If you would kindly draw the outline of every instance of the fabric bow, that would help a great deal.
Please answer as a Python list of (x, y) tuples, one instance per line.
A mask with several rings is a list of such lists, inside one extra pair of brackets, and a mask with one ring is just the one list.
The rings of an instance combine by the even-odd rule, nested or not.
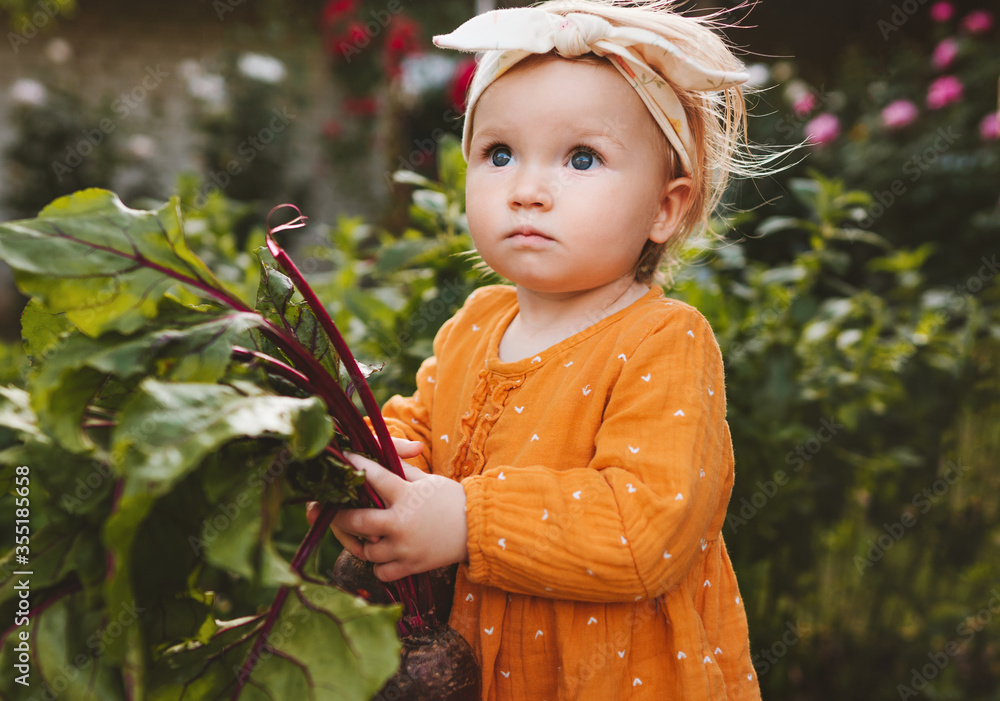
[(719, 91), (748, 81), (749, 73), (716, 70), (704, 67), (687, 56), (668, 40), (650, 30), (613, 25), (603, 18), (584, 13), (554, 14), (538, 8), (514, 8), (492, 11), (472, 18), (449, 34), (434, 37), (435, 46), (466, 51), (485, 51), (470, 89), (463, 135), (463, 153), (468, 161), (471, 136), (471, 118), (477, 101), (487, 87), (519, 61), (532, 54), (543, 54), (555, 50), (559, 55), (570, 58), (591, 52), (607, 57), (637, 93), (678, 154), (685, 172), (690, 175), (696, 151), (685, 113), (676, 94), (664, 77), (683, 89), (697, 91)]

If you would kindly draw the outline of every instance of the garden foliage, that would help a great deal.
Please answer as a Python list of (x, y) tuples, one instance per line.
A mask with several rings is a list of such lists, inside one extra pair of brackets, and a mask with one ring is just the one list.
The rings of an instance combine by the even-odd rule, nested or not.
[[(903, 698), (1000, 699), (1000, 655), (995, 644), (1000, 619), (1000, 338), (1000, 148), (997, 98), (1000, 44), (989, 13), (960, 14), (947, 2), (922, 8), (933, 18), (929, 37), (896, 31), (887, 41), (899, 42), (888, 64), (877, 64), (861, 49), (849, 49), (838, 73), (813, 86), (788, 63), (772, 66), (776, 90), (763, 93), (750, 127), (753, 142), (788, 144), (809, 138), (803, 163), (775, 177), (732, 191), (733, 231), (725, 243), (692, 242), (668, 294), (692, 303), (708, 317), (723, 351), (737, 476), (724, 535), (739, 578), (750, 626), (751, 648), (764, 696), (769, 699)], [(151, 287), (160, 301), (144, 297), (120, 316), (84, 308), (53, 316), (32, 302), (22, 319), (31, 369), (21, 369), (14, 351), (0, 375), (10, 382), (0, 402), (0, 464), (32, 464), (37, 600), (54, 602), (40, 614), (46, 652), (37, 663), (53, 674), (74, 674), (68, 698), (86, 698), (84, 680), (116, 699), (127, 677), (153, 688), (187, 669), (270, 603), (277, 586), (294, 586), (305, 598), (329, 591), (328, 610), (340, 617), (353, 600), (299, 579), (287, 564), (307, 528), (298, 508), (278, 508), (295, 497), (292, 471), (251, 486), (286, 443), (298, 450), (304, 466), (323, 433), (306, 397), (265, 398), (290, 403), (279, 426), (259, 416), (238, 428), (267, 436), (272, 453), (252, 453), (218, 410), (200, 417), (183, 390), (214, 375), (230, 384), (200, 398), (217, 409), (250, 400), (243, 375), (256, 371), (211, 353), (219, 333), (237, 334), (241, 316), (222, 323), (185, 292)], [(386, 366), (369, 379), (379, 399), (412, 391), (415, 370), (430, 352), (433, 335), (475, 286), (495, 280), (474, 266), (464, 214), (463, 163), (454, 138), (435, 139), (439, 181), (402, 171), (395, 180), (412, 188), (408, 228), (389, 232), (356, 217), (312, 229), (321, 241), (303, 250), (302, 268), (363, 361)], [(215, 192), (197, 208), (198, 183), (181, 183), (187, 242), (231, 293), (253, 307), (260, 264), (251, 252), (263, 243), (263, 232), (231, 235), (246, 209)], [(184, 435), (201, 420), (216, 453), (188, 443), (170, 472), (152, 475), (145, 436), (105, 427), (108, 411), (120, 411), (133, 431), (161, 410), (165, 391), (177, 413), (162, 425)], [(367, 647), (390, 674), (392, 615), (358, 607), (359, 624), (380, 640)], [(354, 636), (354, 630), (295, 626), (307, 603), (289, 602), (290, 636)], [(179, 338), (169, 333), (171, 320), (206, 313), (204, 328)], [(22, 282), (57, 298), (66, 292), (40, 272)], [(261, 508), (239, 510), (228, 529), (212, 525), (244, 496)], [(195, 343), (208, 351), (202, 364), (183, 360)], [(12, 582), (7, 580), (0, 617), (12, 609)], [(87, 433), (77, 431), (82, 405), (90, 405)], [(13, 500), (3, 499), (0, 518), (13, 521)], [(181, 653), (182, 640), (201, 641), (202, 647)], [(114, 493), (119, 479), (139, 490)], [(124, 498), (141, 500), (119, 513)], [(72, 332), (72, 319), (91, 334)]]
[[(379, 690), (399, 664), (395, 607), (374, 607), (327, 584), (315, 556), (330, 519), (321, 517), (290, 559), (275, 540), (285, 503), (317, 499), (333, 504), (358, 503), (364, 479), (346, 464), (342, 451), (349, 446), (386, 462), (396, 455), (378, 448), (345, 391), (368, 392), (346, 353), (271, 238), (258, 253), (259, 284), (252, 298), (223, 283), (188, 246), (176, 197), (156, 211), (129, 210), (109, 191), (88, 190), (54, 201), (35, 219), (0, 225), (0, 256), (13, 267), (21, 290), (32, 297), (21, 319), (25, 346), (31, 365), (25, 388), (7, 387), (0, 398), (0, 476), (5, 492), (18, 488), (18, 506), (5, 500), (4, 517), (29, 514), (30, 541), (4, 552), (0, 582), (0, 609), (15, 625), (6, 629), (0, 659), (9, 670), (29, 651), (23, 686), (5, 674), (0, 689), (5, 698), (28, 698), (40, 687), (75, 698), (214, 698), (224, 696), (368, 699)], [(252, 596), (219, 607), (213, 582), (241, 577)], [(26, 581), (30, 587), (30, 611), (20, 603)]]
[(733, 433), (737, 477), (725, 533), (747, 604), (754, 657), (765, 698), (891, 698), (992, 699), (1000, 697), (1000, 661), (995, 644), (1000, 606), (1000, 532), (997, 528), (1000, 445), (1000, 144), (997, 138), (1000, 46), (990, 12), (959, 13), (951, 3), (928, 4), (929, 33), (898, 32), (886, 64), (869, 58), (864, 47), (848, 47), (837, 71), (812, 86), (787, 63), (773, 66), (780, 87), (764, 95), (750, 126), (753, 142), (790, 143), (808, 139), (804, 164), (734, 194), (742, 240), (720, 246), (710, 255), (697, 251), (672, 292), (701, 309), (713, 324), (726, 360), (729, 421)]

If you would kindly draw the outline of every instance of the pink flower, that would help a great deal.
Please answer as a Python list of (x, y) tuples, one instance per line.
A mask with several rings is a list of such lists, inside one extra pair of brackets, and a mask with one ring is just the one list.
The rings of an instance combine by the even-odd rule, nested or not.
[(378, 110), (377, 100), (371, 96), (351, 96), (344, 99), (342, 103), (344, 112), (349, 115), (358, 117), (362, 117), (374, 115)]
[(840, 123), (838, 118), (834, 115), (830, 113), (822, 113), (810, 121), (805, 125), (805, 133), (808, 140), (813, 143), (819, 145), (824, 145), (829, 143), (836, 139), (840, 133)]
[(407, 56), (418, 52), (420, 48), (419, 36), (420, 32), (420, 25), (404, 16), (397, 16), (390, 22), (387, 33), (383, 55), (383, 59), (388, 76), (393, 79), (399, 78), (402, 72), (401, 67), (402, 60)]
[(883, 125), (890, 129), (900, 129), (910, 124), (915, 121), (918, 115), (918, 109), (916, 105), (908, 100), (901, 99), (893, 101), (882, 110), (881, 117)]
[(946, 22), (954, 16), (954, 6), (949, 2), (937, 2), (931, 7), (930, 12), (931, 18), (936, 22), (941, 23)]
[(359, 21), (351, 21), (343, 33), (338, 35), (330, 34), (326, 37), (326, 50), (330, 57), (348, 59), (354, 53), (361, 52), (359, 47), (366, 46), (371, 41), (364, 24)]
[(330, 0), (324, 7), (322, 11), (322, 24), (328, 28), (338, 22), (343, 20), (345, 16), (355, 14), (358, 8), (356, 0)]
[(460, 61), (456, 68), (450, 88), (450, 94), (453, 105), (459, 112), (464, 112), (466, 106), (467, 94), (476, 66), (476, 60), (473, 58), (468, 58)]
[(989, 31), (993, 25), (993, 15), (989, 12), (985, 10), (980, 10), (969, 13), (962, 21), (962, 28), (970, 34), (981, 34)]
[(934, 50), (932, 57), (932, 63), (935, 69), (940, 70), (944, 70), (948, 68), (954, 60), (958, 53), (958, 42), (952, 38), (948, 38), (941, 41)]
[(1000, 139), (1000, 111), (986, 115), (979, 124), (979, 132), (982, 139), (987, 140), (995, 140)]
[[(357, 0), (329, 0), (324, 7), (321, 16), (321, 23), (325, 37), (326, 51), (329, 55), (334, 56), (350, 48), (354, 40), (347, 27), (355, 18), (358, 9)], [(363, 26), (356, 22), (362, 29), (361, 36), (365, 36)]]
[(950, 104), (961, 100), (963, 95), (963, 85), (955, 76), (942, 76), (934, 81), (929, 88), (926, 99), (928, 107), (935, 110), (940, 109)]
[(801, 116), (809, 115), (816, 106), (818, 102), (816, 95), (809, 91), (805, 91), (793, 102), (793, 110), (796, 115)]

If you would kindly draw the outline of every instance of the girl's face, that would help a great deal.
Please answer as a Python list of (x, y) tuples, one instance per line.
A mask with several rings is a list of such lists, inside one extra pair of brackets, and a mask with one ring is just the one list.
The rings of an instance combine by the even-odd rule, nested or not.
[(666, 242), (676, 220), (677, 198), (667, 196), (683, 179), (669, 181), (666, 140), (637, 94), (611, 65), (552, 58), (513, 71), (494, 82), (482, 95), (475, 110), (467, 176), (467, 212), (472, 239), (485, 262), (499, 274), (526, 289), (545, 294), (581, 293), (631, 278), (645, 241)]

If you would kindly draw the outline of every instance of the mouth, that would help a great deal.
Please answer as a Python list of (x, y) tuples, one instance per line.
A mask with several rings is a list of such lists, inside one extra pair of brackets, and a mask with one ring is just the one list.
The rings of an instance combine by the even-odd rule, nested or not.
[(540, 232), (529, 227), (521, 227), (508, 234), (507, 238), (517, 241), (542, 241), (553, 240), (552, 238)]

